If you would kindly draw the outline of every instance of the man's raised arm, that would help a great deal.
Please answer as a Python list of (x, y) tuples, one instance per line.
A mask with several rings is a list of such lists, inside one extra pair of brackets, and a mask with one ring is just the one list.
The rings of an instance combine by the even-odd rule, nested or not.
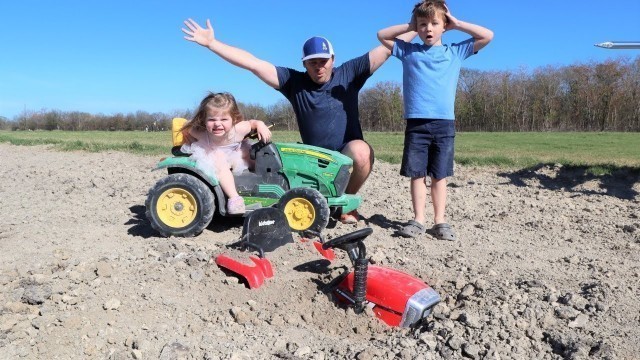
[(207, 48), (228, 62), (234, 65), (250, 71), (267, 84), (273, 88), (278, 89), (279, 85), (276, 68), (273, 64), (258, 58), (246, 51), (226, 44), (220, 41), (215, 38), (213, 29), (209, 20), (206, 21), (206, 28), (203, 28), (192, 19), (188, 19), (184, 23), (188, 29), (182, 28), (182, 31), (186, 34), (185, 39), (196, 43)]

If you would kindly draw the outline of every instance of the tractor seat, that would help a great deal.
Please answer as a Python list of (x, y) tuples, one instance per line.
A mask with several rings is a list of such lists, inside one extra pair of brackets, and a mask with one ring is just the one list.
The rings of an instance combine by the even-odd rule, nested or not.
[(257, 154), (260, 150), (267, 146), (268, 144), (263, 143), (262, 141), (259, 141), (253, 144), (252, 145), (250, 151), (250, 159), (252, 160), (256, 160)]
[(191, 155), (189, 153), (185, 153), (181, 151), (181, 145), (177, 146), (173, 146), (171, 150), (172, 155), (176, 156), (177, 157), (187, 157)]

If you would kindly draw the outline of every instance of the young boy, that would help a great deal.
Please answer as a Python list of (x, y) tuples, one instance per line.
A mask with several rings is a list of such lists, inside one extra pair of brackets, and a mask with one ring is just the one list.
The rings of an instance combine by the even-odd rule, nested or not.
[[(411, 193), (414, 216), (398, 233), (405, 237), (414, 237), (427, 232), (425, 224), (425, 212), (427, 192), (426, 175), (431, 177), (431, 196), (434, 212), (434, 224), (429, 233), (439, 239), (456, 240), (452, 227), (445, 220), (446, 190), (446, 178), (453, 175), (454, 144), (455, 130), (454, 102), (458, 79), (462, 61), (487, 45), (493, 39), (493, 32), (486, 28), (459, 20), (452, 15), (443, 1), (426, 0), (419, 3), (414, 7), (410, 23), (392, 26), (378, 31), (378, 37), (383, 45), (392, 51), (392, 55), (400, 59), (403, 65), (403, 80), (404, 114), (407, 122), (406, 126), (401, 175), (411, 178)], [(445, 31), (455, 29), (467, 33), (472, 37), (459, 43), (442, 44), (442, 36)], [(396, 37), (411, 32), (416, 32), (424, 44), (408, 43)]]

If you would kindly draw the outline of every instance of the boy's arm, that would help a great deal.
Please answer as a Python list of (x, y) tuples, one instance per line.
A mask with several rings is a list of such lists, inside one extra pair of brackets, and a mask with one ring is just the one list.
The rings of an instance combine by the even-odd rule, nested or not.
[(277, 73), (275, 66), (269, 62), (259, 59), (250, 53), (244, 50), (223, 43), (215, 38), (213, 29), (209, 20), (206, 21), (206, 28), (203, 28), (191, 18), (183, 22), (188, 29), (182, 28), (182, 30), (187, 36), (183, 37), (189, 41), (195, 42), (202, 46), (206, 47), (219, 56), (228, 62), (234, 65), (250, 71), (271, 87), (278, 89), (279, 85)]
[(393, 48), (394, 40), (399, 37), (403, 40), (410, 36), (410, 39), (413, 39), (417, 34), (411, 27), (410, 23), (404, 24), (395, 25), (382, 29), (378, 31), (377, 36), (382, 45), (391, 51)]
[(493, 38), (494, 33), (490, 30), (481, 26), (473, 24), (459, 20), (452, 15), (451, 14), (448, 8), (446, 15), (448, 17), (449, 21), (446, 27), (446, 30), (456, 29), (464, 32), (470, 35), (475, 39), (474, 44), (474, 53), (477, 52), (488, 44)]
[(371, 73), (378, 69), (389, 57), (393, 48), (394, 39), (398, 38), (406, 42), (409, 42), (414, 39), (417, 34), (414, 30), (415, 26), (412, 21), (411, 23), (392, 26), (379, 31), (377, 35), (382, 45), (375, 48), (369, 52), (369, 56), (371, 67)]

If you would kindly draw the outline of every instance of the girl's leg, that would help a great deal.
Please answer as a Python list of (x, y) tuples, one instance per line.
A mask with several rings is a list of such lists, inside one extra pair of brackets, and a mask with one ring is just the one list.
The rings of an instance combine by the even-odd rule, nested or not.
[(221, 187), (228, 199), (227, 202), (227, 212), (230, 214), (243, 214), (246, 210), (243, 197), (240, 197), (235, 187), (235, 181), (229, 165), (225, 158), (221, 157), (216, 160), (216, 173)]
[(445, 223), (445, 212), (446, 202), (447, 182), (446, 178), (440, 179), (436, 179), (431, 176), (431, 194), (432, 202), (434, 210), (434, 224), (438, 224)]
[(426, 177), (418, 177), (416, 178), (411, 178), (411, 186), (410, 184), (412, 202), (414, 213), (414, 220), (419, 223), (425, 225), (425, 213), (427, 192)]
[(220, 185), (223, 191), (228, 198), (231, 198), (239, 196), (235, 187), (235, 182), (231, 171), (226, 161), (216, 161), (216, 174), (220, 183)]

